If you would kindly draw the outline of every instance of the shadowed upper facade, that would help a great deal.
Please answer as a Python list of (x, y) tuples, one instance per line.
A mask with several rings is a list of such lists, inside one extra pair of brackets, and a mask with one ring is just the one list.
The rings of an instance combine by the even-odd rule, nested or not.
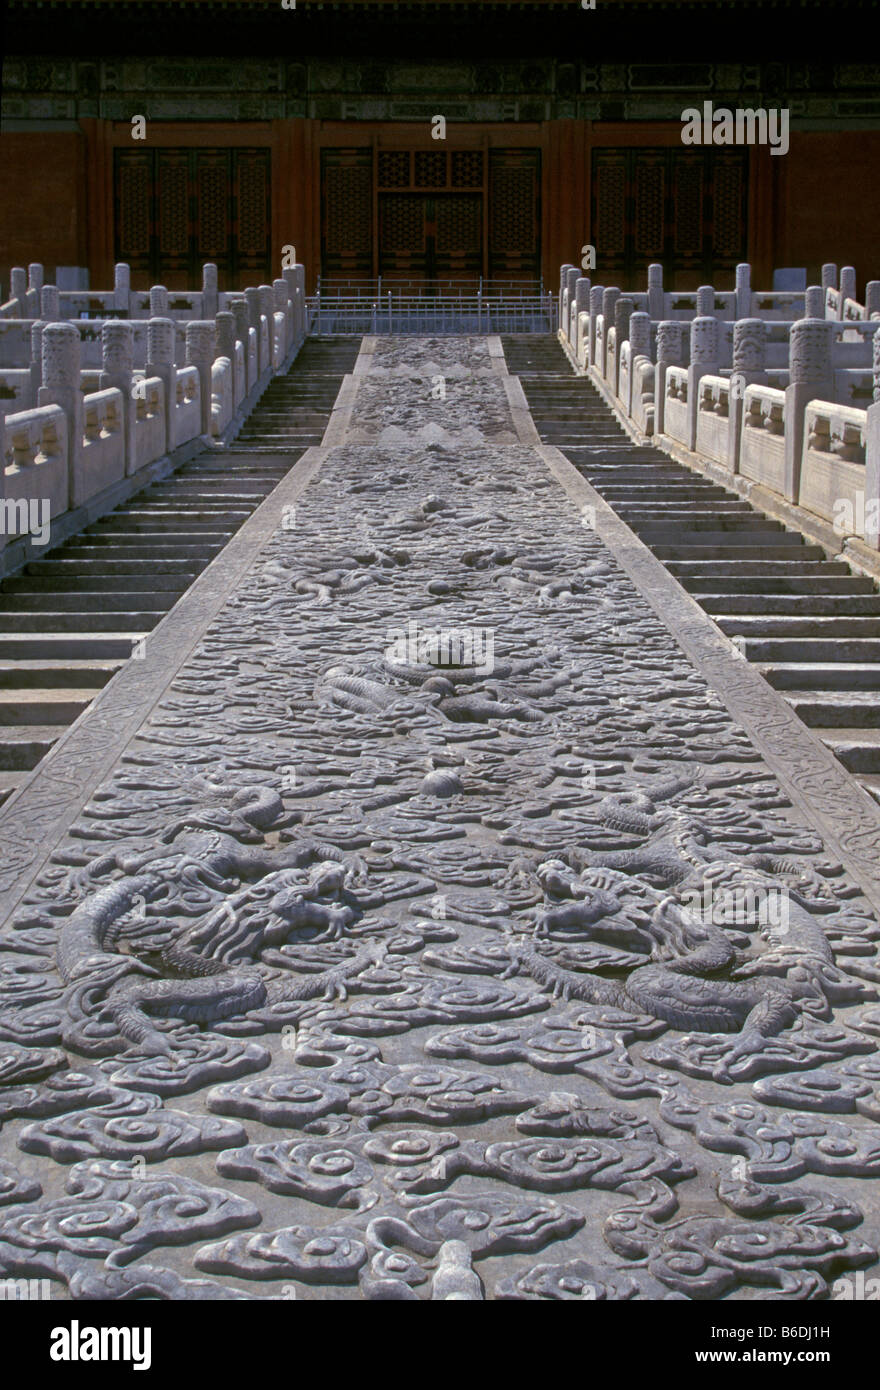
[[(270, 280), (280, 273), (284, 247), (294, 246), (314, 288), (315, 278), (429, 282), (478, 278), (555, 283), (560, 262), (579, 260), (583, 244), (596, 247), (594, 277), (610, 284), (643, 285), (646, 264), (662, 261), (669, 288), (730, 287), (737, 262), (751, 261), (756, 282), (768, 284), (777, 266), (804, 266), (811, 284), (824, 260), (856, 266), (860, 286), (873, 275), (877, 196), (870, 172), (880, 152), (880, 68), (858, 62), (857, 36), (876, 14), (875, 6), (835, 7), (596, 2), (595, 11), (566, 3), (320, 3), (304, 0), (285, 10), (280, 0), (113, 0), (66, 0), (40, 5), (11, 0), (6, 16), (2, 154), (7, 196), (0, 214), (0, 277), (7, 286), (10, 266), (32, 262), (89, 269), (92, 285), (112, 283), (113, 261), (129, 262), (134, 285), (192, 286), (204, 261), (215, 261), (226, 289)], [(706, 102), (716, 109), (789, 110), (789, 149), (775, 157), (769, 145), (685, 145), (681, 114)], [(145, 117), (144, 139), (133, 138), (135, 116)]]

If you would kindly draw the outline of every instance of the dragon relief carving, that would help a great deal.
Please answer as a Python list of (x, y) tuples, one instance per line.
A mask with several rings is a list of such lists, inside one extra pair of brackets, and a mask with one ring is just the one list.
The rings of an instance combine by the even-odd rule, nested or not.
[[(584, 530), (527, 447), (500, 442), (511, 418), (483, 341), (376, 342), (361, 443), (334, 449), (297, 507), (297, 548), (279, 531), (70, 832), (0, 943), (0, 1270), (59, 1280), (74, 1298), (274, 1298), (293, 1279), (299, 1295), (386, 1299), (704, 1299), (755, 1289), (783, 1298), (825, 1298), (835, 1274), (875, 1263), (879, 1231), (864, 1187), (879, 1165), (872, 1127), (880, 1117), (878, 924), (863, 900), (594, 533)], [(496, 636), (494, 660), (451, 663), (388, 645), (406, 618), (434, 630), (477, 622)], [(447, 373), (444, 430), (417, 449), (399, 425), (419, 419), (420, 361)], [(455, 393), (471, 350), (486, 359), (478, 391)], [(184, 1246), (185, 1263), (163, 1264), (163, 1246)]]

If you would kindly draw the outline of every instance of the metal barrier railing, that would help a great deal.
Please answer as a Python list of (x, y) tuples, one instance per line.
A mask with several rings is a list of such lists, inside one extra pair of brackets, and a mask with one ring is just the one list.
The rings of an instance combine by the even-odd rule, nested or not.
[(500, 280), (477, 277), (470, 278), (410, 279), (404, 277), (352, 278), (341, 276), (318, 277), (316, 294), (366, 298), (372, 301), (381, 301), (388, 292), (413, 298), (455, 297), (481, 295), (485, 298), (533, 298), (544, 294), (543, 280)]
[(477, 295), (439, 296), (405, 296), (388, 291), (377, 300), (358, 295), (317, 294), (307, 299), (309, 333), (316, 336), (327, 335), (478, 335), (555, 332), (558, 298), (552, 293), (511, 298)]

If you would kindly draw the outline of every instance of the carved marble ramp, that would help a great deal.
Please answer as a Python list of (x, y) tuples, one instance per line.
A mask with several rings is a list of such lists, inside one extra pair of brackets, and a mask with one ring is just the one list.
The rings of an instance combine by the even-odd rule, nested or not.
[[(638, 556), (610, 516), (589, 528), (557, 458), (531, 444), (521, 397), (491, 339), (369, 339), (346, 388), (343, 442), (307, 454), (206, 573), (165, 621), (165, 663), (148, 700), (113, 706), (124, 671), (81, 720), (69, 775), (76, 783), (93, 727), (92, 794), (63, 825), (64, 740), (19, 803), (20, 882), (0, 936), (0, 1273), (50, 1279), (58, 1297), (202, 1299), (822, 1299), (878, 1262), (880, 1121), (878, 922), (856, 876), (818, 830), (807, 797), (789, 793), (783, 760), (774, 771), (636, 584)], [(27, 805), (45, 808), (33, 832), (49, 855), (25, 854)]]

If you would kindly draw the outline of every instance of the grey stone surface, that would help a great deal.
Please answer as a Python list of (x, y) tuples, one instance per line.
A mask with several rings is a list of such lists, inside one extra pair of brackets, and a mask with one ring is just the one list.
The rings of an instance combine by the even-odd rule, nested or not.
[[(348, 440), (301, 463), (297, 487), (267, 500), (216, 564), (211, 610), (182, 653), (158, 630), (174, 679), (130, 711), (131, 729), (0, 933), (0, 1272), (48, 1279), (70, 1297), (433, 1299), (826, 1298), (835, 1280), (877, 1263), (880, 1088), (877, 919), (851, 879), (607, 545), (554, 477), (552, 453), (518, 441), (511, 394), (486, 345), (467, 340), (371, 341), (370, 371), (353, 373)], [(81, 740), (113, 710), (111, 685), (78, 727)], [(64, 773), (63, 747), (53, 761), (56, 792)]]

